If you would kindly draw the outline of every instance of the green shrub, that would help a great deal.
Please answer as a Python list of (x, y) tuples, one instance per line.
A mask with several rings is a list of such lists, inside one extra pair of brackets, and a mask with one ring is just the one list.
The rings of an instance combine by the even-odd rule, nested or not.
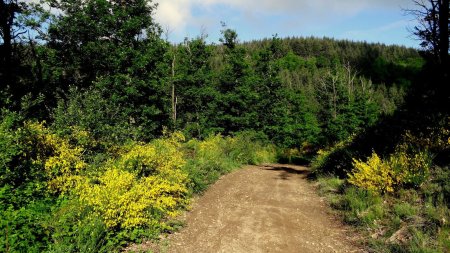
[(60, 205), (53, 210), (51, 219), (49, 219), (45, 225), (51, 230), (51, 242), (48, 246), (47, 252), (52, 253), (77, 252), (95, 253), (96, 252), (110, 252), (113, 250), (112, 245), (108, 244), (107, 229), (101, 218), (95, 215), (91, 208), (87, 208), (80, 203), (77, 199), (61, 199)]
[(194, 139), (186, 143), (183, 147), (188, 158), (184, 169), (190, 177), (192, 192), (200, 192), (206, 189), (208, 185), (216, 181), (220, 176), (229, 172), (239, 167), (244, 164), (258, 164), (266, 162), (274, 162), (276, 159), (276, 153), (275, 149), (272, 145), (266, 144), (254, 136), (242, 133), (238, 134), (234, 137), (223, 137), (220, 135), (210, 136), (202, 141)]
[(38, 253), (43, 251), (47, 246), (50, 240), (49, 236), (50, 232), (44, 223), (50, 216), (50, 208), (52, 204), (49, 200), (42, 200), (23, 206), (19, 208), (15, 208), (11, 205), (7, 206), (0, 204), (0, 252), (34, 252)]
[(447, 225), (440, 230), (437, 237), (438, 243), (440, 247), (442, 252), (450, 252), (450, 226)]
[(332, 174), (340, 177), (345, 178), (350, 167), (353, 154), (349, 151), (348, 147), (352, 142), (355, 136), (351, 136), (343, 141), (341, 141), (328, 148), (319, 150), (316, 157), (312, 160), (311, 165), (312, 169), (315, 174)]
[(430, 179), (424, 184), (420, 188), (426, 198), (430, 198), (434, 204), (443, 203), (450, 203), (450, 167), (445, 167), (443, 168), (439, 167), (435, 167), (431, 172)]
[(120, 104), (115, 104), (102, 96), (101, 92), (95, 89), (81, 90), (74, 88), (69, 91), (65, 100), (60, 100), (52, 115), (53, 119), (53, 127), (59, 135), (70, 136), (74, 130), (81, 129), (90, 133), (94, 139), (104, 146), (119, 145), (131, 139), (136, 139), (140, 132), (138, 127), (132, 124), (133, 120), (124, 111)]
[(409, 252), (420, 253), (440, 253), (441, 251), (437, 249), (436, 249), (435, 245), (431, 245), (434, 243), (430, 240), (433, 236), (426, 231), (421, 230), (423, 229), (412, 227), (408, 230), (411, 235), (411, 239), (408, 246), (405, 248), (407, 248)]
[(241, 164), (259, 164), (267, 162), (273, 162), (276, 160), (275, 149), (276, 148), (269, 144), (268, 143), (267, 137), (261, 135), (255, 132), (245, 131), (237, 134), (233, 137), (226, 137), (226, 152), (228, 152), (232, 160), (236, 161)]
[(5, 110), (1, 111), (0, 130), (0, 187), (7, 183), (11, 183), (17, 177), (20, 175), (15, 175), (15, 168), (13, 167), (18, 164), (14, 164), (14, 160), (22, 153), (23, 147), (20, 142), (21, 134), (19, 127), (20, 115)]

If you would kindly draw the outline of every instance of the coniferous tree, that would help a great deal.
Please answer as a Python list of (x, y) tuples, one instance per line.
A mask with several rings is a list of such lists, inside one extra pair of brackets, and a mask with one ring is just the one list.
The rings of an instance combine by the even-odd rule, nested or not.
[(200, 37), (190, 40), (186, 39), (183, 44), (177, 46), (177, 55), (178, 63), (176, 68), (175, 83), (177, 90), (178, 115), (182, 128), (191, 135), (197, 137), (206, 137), (210, 131), (214, 132), (214, 116), (217, 109), (217, 100), (219, 94), (213, 85), (212, 78), (212, 72), (210, 64), (210, 59), (212, 55), (211, 47), (206, 44), (204, 37)]

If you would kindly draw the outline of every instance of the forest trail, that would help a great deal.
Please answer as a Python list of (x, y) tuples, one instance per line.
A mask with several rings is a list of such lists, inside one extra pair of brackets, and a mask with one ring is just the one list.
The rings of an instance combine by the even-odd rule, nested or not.
[(297, 252), (301, 253), (316, 252), (363, 252), (356, 247), (349, 237), (349, 232), (328, 212), (329, 208), (322, 198), (318, 196), (313, 186), (307, 181), (308, 169), (300, 166), (284, 165), (266, 165), (264, 166), (249, 166), (224, 176), (207, 190), (204, 195), (195, 200), (191, 211), (187, 212), (185, 218), (186, 226), (176, 233), (163, 240), (159, 245), (144, 244), (137, 246), (134, 250), (150, 249), (155, 252), (194, 253), (237, 252)]

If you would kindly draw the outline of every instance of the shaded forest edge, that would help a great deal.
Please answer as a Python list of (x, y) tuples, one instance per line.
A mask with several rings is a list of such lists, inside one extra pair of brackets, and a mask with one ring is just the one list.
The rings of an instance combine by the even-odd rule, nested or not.
[(82, 4), (74, 0), (49, 3), (55, 8), (61, 9), (66, 15), (45, 12), (40, 5), (24, 4), (2, 0), (2, 8), (15, 14), (13, 22), (2, 20), (2, 31), (0, 71), (0, 203), (1, 231), (0, 252), (117, 252), (122, 246), (173, 231), (181, 225), (171, 218), (186, 208), (192, 195), (201, 192), (221, 175), (243, 165), (275, 161), (312, 163), (323, 193), (329, 197), (331, 205), (341, 211), (345, 222), (356, 225), (372, 239), (363, 243), (375, 251), (444, 251), (449, 249), (449, 161), (448, 66), (434, 59), (433, 52), (402, 47), (323, 38), (273, 38), (240, 44), (237, 32), (224, 26), (220, 44), (207, 44), (202, 36), (173, 45), (162, 39), (162, 30), (152, 17), (157, 7), (147, 0), (129, 2), (92, 0)]
[(331, 206), (338, 211), (344, 222), (355, 226), (365, 237), (364, 243), (368, 249), (378, 252), (446, 252), (450, 249), (449, 224), (448, 226), (450, 191), (449, 183), (450, 138), (448, 73), (443, 76), (439, 66), (426, 66), (409, 91), (404, 104), (397, 109), (393, 115), (384, 117), (375, 124), (362, 132), (327, 148), (320, 150), (311, 163), (319, 186), (319, 192), (328, 199)]

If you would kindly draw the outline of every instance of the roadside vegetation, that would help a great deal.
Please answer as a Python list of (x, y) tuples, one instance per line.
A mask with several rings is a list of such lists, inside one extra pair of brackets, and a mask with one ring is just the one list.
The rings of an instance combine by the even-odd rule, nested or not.
[(342, 218), (345, 223), (355, 226), (363, 235), (362, 243), (369, 249), (375, 252), (448, 252), (450, 248), (450, 211), (449, 207), (450, 195), (449, 173), (450, 155), (450, 121), (448, 110), (443, 104), (446, 100), (441, 100), (439, 96), (425, 92), (410, 95), (400, 112), (379, 122), (376, 126), (326, 149), (320, 150), (312, 162), (312, 167), (318, 181), (319, 193), (326, 197), (330, 204)]
[[(447, 156), (450, 146), (449, 124), (447, 120), (446, 125), (440, 126), (427, 134), (417, 138), (407, 133), (402, 143), (391, 153), (382, 156), (373, 151), (371, 155), (362, 159), (352, 159), (351, 164), (346, 171), (348, 177), (340, 178), (332, 174), (322, 173), (320, 165), (314, 168), (318, 174), (319, 193), (326, 197), (333, 208), (337, 210), (345, 223), (356, 226), (363, 234), (363, 242), (370, 249), (376, 252), (447, 252), (450, 248), (449, 225), (450, 211), (448, 206), (450, 194), (448, 159), (444, 165), (439, 165), (439, 156), (445, 151)], [(328, 155), (334, 155), (331, 149), (328, 153), (324, 152), (315, 159), (326, 160)], [(348, 154), (353, 153), (347, 150)]]
[(76, 130), (69, 136), (58, 136), (53, 129), (38, 122), (27, 121), (23, 123), (19, 121), (16, 114), (5, 112), (1, 127), (2, 152), (0, 210), (1, 218), (0, 229), (4, 232), (0, 247), (2, 252), (111, 252), (130, 242), (138, 242), (143, 239), (157, 238), (160, 233), (171, 231), (179, 225), (173, 218), (187, 207), (193, 194), (199, 193), (220, 176), (246, 164), (254, 164), (275, 161), (276, 152), (274, 146), (258, 139), (249, 132), (230, 137), (212, 135), (202, 140), (191, 139), (187, 141), (181, 132), (168, 133), (147, 143), (130, 141), (119, 146), (110, 146), (102, 153), (93, 152), (101, 145), (86, 131)]

